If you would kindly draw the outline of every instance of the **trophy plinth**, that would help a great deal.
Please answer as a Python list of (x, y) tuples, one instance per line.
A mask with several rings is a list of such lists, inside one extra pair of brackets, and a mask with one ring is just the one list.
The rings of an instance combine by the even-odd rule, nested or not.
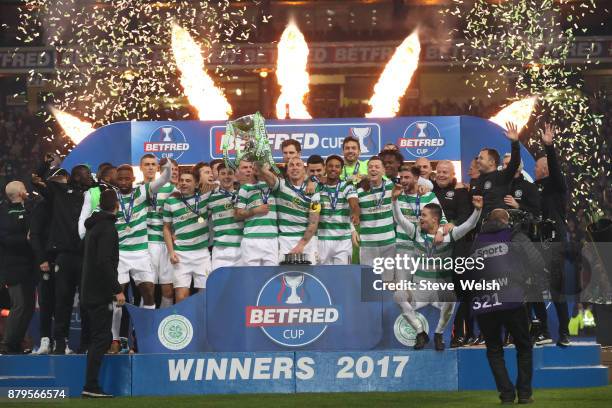
[(307, 254), (301, 253), (290, 253), (284, 255), (284, 260), (279, 264), (282, 265), (308, 265), (312, 264), (312, 262), (308, 260)]

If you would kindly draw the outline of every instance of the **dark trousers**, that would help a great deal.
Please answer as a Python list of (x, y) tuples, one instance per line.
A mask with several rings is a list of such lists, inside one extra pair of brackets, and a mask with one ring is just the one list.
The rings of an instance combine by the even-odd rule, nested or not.
[(474, 336), (473, 323), (473, 319), (470, 315), (470, 303), (465, 301), (461, 301), (457, 309), (454, 322), (454, 337), (461, 337), (468, 338)]
[(520, 399), (531, 397), (532, 393), (531, 383), (533, 370), (532, 363), (532, 346), (529, 334), (529, 321), (526, 308), (523, 306), (518, 308), (487, 313), (478, 316), (478, 322), (481, 333), (486, 341), (487, 357), (502, 401), (513, 401), (515, 397), (515, 387), (510, 379), (505, 365), (502, 334), (503, 327), (512, 335), (513, 341), (516, 347), (518, 374), (516, 382), (516, 392)]
[(22, 283), (8, 286), (8, 291), (10, 299), (10, 312), (6, 322), (3, 342), (6, 349), (10, 352), (18, 352), (22, 351), (21, 344), (24, 338), (34, 312), (35, 304), (35, 287), (33, 282)]
[(86, 380), (84, 389), (90, 391), (95, 391), (100, 389), (98, 381), (100, 369), (103, 357), (109, 348), (112, 341), (111, 327), (112, 323), (112, 304), (101, 304), (97, 305), (85, 305), (85, 314), (90, 318), (90, 341), (88, 347), (87, 357)]
[[(64, 252), (59, 254), (56, 259), (55, 294), (55, 318), (54, 337), (56, 342), (63, 343), (64, 339), (68, 338), (75, 294), (81, 282), (82, 258), (80, 254)], [(81, 348), (88, 343), (89, 333), (87, 314), (81, 309)]]
[(54, 265), (51, 265), (51, 271), (46, 275), (48, 279), (44, 279), (44, 274), (39, 282), (38, 287), (39, 318), (40, 332), (40, 338), (45, 337), (52, 338), (52, 332), (51, 327), (55, 309), (55, 274), (53, 271)]
[[(569, 316), (567, 302), (553, 302), (559, 322), (558, 336), (569, 335)], [(533, 302), (528, 305), (533, 311), (536, 317), (540, 322), (541, 332), (544, 334), (549, 335), (547, 312), (544, 302)]]

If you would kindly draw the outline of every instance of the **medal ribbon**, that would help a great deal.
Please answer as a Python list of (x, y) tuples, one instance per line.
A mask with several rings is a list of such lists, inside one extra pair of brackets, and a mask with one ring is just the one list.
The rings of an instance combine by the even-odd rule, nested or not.
[(231, 202), (234, 204), (236, 204), (238, 198), (236, 193), (228, 191), (222, 188), (219, 188), (219, 192), (221, 192), (226, 197), (231, 197)]
[(123, 199), (123, 195), (119, 192), (117, 192), (118, 201), (119, 201), (124, 219), (127, 225), (130, 221), (132, 217), (134, 203), (135, 195), (135, 191), (137, 191), (133, 189), (130, 196), (129, 209), (129, 211), (126, 211), (125, 203), (124, 203)]
[(196, 216), (200, 216), (199, 209), (199, 205), (200, 195), (201, 194), (197, 193), (194, 196), (194, 207), (190, 206), (187, 199), (181, 194), (181, 199), (182, 201), (189, 210), (191, 212)]
[(263, 204), (267, 204), (271, 193), (272, 189), (268, 187), (265, 193), (263, 189), (260, 189), (260, 190), (262, 197)]
[(330, 189), (327, 189), (326, 191), (330, 199), (330, 203), (332, 210), (335, 210), (339, 199), (339, 192), (341, 187), (341, 183), (339, 180), (338, 183), (332, 196), (331, 192), (330, 194)]
[(306, 196), (304, 192), (304, 189), (306, 185), (305, 181), (301, 186), (299, 190), (290, 182), (285, 183), (289, 186), (291, 190), (295, 192), (298, 196), (308, 203), (311, 201), (311, 198)]
[(385, 196), (386, 190), (386, 181), (383, 180), (381, 188), (381, 195), (379, 199), (378, 198), (376, 207), (379, 208), (381, 207)]

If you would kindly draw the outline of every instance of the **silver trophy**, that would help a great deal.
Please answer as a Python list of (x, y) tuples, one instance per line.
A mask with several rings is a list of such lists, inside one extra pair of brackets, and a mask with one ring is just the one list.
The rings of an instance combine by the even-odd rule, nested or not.
[(162, 127), (162, 132), (164, 135), (162, 139), (162, 142), (172, 142), (172, 138), (170, 136), (172, 132), (172, 128), (170, 127)]
[(297, 294), (297, 290), (304, 282), (304, 274), (299, 274), (297, 275), (284, 275), (283, 279), (287, 287), (291, 288), (291, 292), (285, 303), (288, 304), (301, 304), (302, 300)]
[[(227, 122), (226, 129), (222, 144), (223, 156), (226, 164), (229, 168), (236, 169), (242, 160), (246, 160), (263, 164), (268, 163), (275, 173), (280, 174), (280, 170), (276, 166), (274, 162), (268, 136), (265, 127), (265, 120), (261, 114), (258, 112), (255, 114), (244, 116), (235, 120)], [(234, 152), (233, 158), (229, 153)]]
[(428, 137), (424, 130), (427, 128), (428, 124), (425, 122), (420, 122), (416, 124), (416, 126), (419, 130), (419, 135), (418, 133), (417, 137), (422, 138)]

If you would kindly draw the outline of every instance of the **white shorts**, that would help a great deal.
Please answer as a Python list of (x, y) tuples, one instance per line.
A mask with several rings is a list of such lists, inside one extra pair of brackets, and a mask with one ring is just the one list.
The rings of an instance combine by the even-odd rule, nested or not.
[(150, 255), (148, 250), (141, 250), (139, 251), (120, 251), (119, 254), (118, 277), (118, 283), (123, 284), (128, 283), (131, 276), (138, 285), (141, 282), (155, 282), (155, 275), (152, 268)]
[(351, 239), (335, 240), (318, 240), (318, 246), (319, 264), (324, 265), (346, 265), (351, 264), (353, 248)]
[(271, 238), (243, 238), (241, 242), (241, 264), (244, 266), (278, 266), (278, 256), (279, 252), (278, 245), (278, 239), (275, 237)]
[(206, 288), (206, 279), (211, 270), (211, 264), (210, 253), (208, 248), (189, 251), (175, 251), (180, 261), (176, 264), (171, 264), (171, 269), (173, 272), (173, 284), (175, 288), (189, 288), (193, 278), (194, 287), (199, 289)]
[(212, 254), (212, 271), (222, 267), (240, 266), (241, 262), (241, 247), (218, 246), (214, 246)]
[(155, 242), (149, 242), (148, 246), (151, 259), (151, 263), (155, 278), (155, 284), (172, 284), (173, 280), (172, 271), (170, 267), (168, 251), (165, 243)]
[[(390, 245), (377, 247), (360, 247), (360, 265), (374, 266), (374, 260), (377, 258), (395, 258), (396, 252), (396, 248), (395, 244)], [(381, 277), (383, 281), (388, 282), (393, 281), (395, 274), (395, 268), (387, 269), (385, 268), (382, 273)], [(380, 266), (381, 264), (377, 265)]]
[[(279, 262), (282, 262), (284, 259), (284, 255), (290, 252), (295, 246), (299, 241), (302, 237), (293, 237), (279, 236), (278, 240), (279, 242)], [(311, 262), (312, 265), (316, 265), (318, 261), (318, 248), (317, 241), (316, 237), (312, 237), (311, 239), (305, 247), (304, 252), (307, 256), (307, 260)]]

